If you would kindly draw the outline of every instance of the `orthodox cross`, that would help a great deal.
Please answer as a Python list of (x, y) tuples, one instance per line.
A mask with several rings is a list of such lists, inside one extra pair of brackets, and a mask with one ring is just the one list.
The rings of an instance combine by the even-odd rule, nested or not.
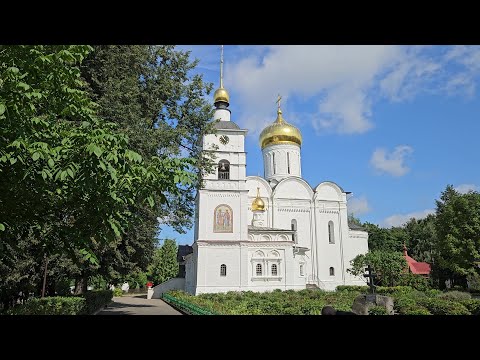
[(363, 276), (369, 279), (368, 284), (368, 285), (370, 288), (370, 293), (373, 294), (375, 293), (375, 289), (374, 280), (376, 278), (376, 274), (372, 272), (373, 270), (369, 264), (365, 269), (366, 272), (367, 270), (367, 274), (364, 274)]
[(282, 97), (281, 97), (279, 93), (278, 96), (276, 103), (277, 101), (278, 106), (278, 110), (280, 110), (280, 106)]

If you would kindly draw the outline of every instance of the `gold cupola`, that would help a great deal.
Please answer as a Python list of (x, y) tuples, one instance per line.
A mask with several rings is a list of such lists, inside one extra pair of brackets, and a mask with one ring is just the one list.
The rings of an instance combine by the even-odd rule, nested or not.
[(266, 147), (270, 145), (281, 144), (295, 144), (301, 146), (302, 140), (302, 136), (300, 130), (294, 126), (288, 123), (283, 119), (282, 112), (280, 108), (280, 102), (281, 98), (279, 94), (277, 102), (278, 103), (277, 118), (274, 123), (266, 127), (261, 133), (259, 138), (259, 142), (262, 150)]
[(214, 104), (217, 105), (217, 103), (226, 103), (227, 107), (229, 104), (229, 95), (227, 91), (223, 86), (223, 45), (221, 45), (221, 52), (220, 73), (220, 87), (215, 91), (214, 96)]
[(255, 199), (253, 200), (251, 208), (252, 208), (252, 211), (264, 211), (265, 209), (265, 205), (263, 200), (261, 199), (259, 189), (261, 188), (257, 187), (257, 195)]

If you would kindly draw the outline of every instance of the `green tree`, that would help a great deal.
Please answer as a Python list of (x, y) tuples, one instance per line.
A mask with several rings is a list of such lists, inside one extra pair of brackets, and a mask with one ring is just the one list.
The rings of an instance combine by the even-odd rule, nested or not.
[(402, 276), (405, 272), (407, 265), (406, 260), (401, 252), (396, 252), (380, 250), (373, 250), (375, 251), (370, 251), (366, 254), (361, 254), (355, 257), (351, 262), (351, 268), (347, 269), (348, 272), (359, 277), (365, 273), (365, 267), (371, 265), (377, 275), (376, 285), (389, 286), (396, 286), (400, 281)]
[(399, 227), (385, 228), (380, 227), (377, 225), (366, 222), (363, 226), (369, 235), (368, 241), (369, 249), (372, 250), (395, 251), (400, 251), (403, 249), (403, 245), (406, 240), (406, 235), (404, 229)]
[(441, 195), (440, 200), (436, 200), (436, 214), (435, 229), (437, 234), (434, 251), (434, 274), (441, 285), (447, 277), (455, 284), (466, 286), (467, 277), (471, 277), (476, 278), (479, 274), (479, 269), (477, 263), (480, 256), (480, 193), (472, 191), (466, 194), (461, 194), (454, 190), (453, 185), (448, 185)]
[[(139, 216), (128, 207), (135, 204), (147, 204), (154, 209), (160, 208), (170, 199), (197, 181), (197, 174), (192, 169), (196, 160), (162, 154), (150, 158), (147, 164), (137, 152), (129, 148), (128, 137), (116, 131), (116, 124), (103, 121), (95, 115), (96, 106), (85, 91), (78, 66), (93, 48), (86, 45), (48, 46), (37, 45), (33, 46), (0, 46), (0, 162), (0, 264), (14, 264), (20, 250), (16, 244), (20, 238), (37, 239), (39, 258), (48, 260), (54, 254), (67, 255), (80, 268), (84, 262), (98, 264), (98, 249), (117, 244)], [(79, 289), (86, 289), (86, 277), (81, 273)]]
[(178, 275), (179, 267), (177, 260), (177, 254), (178, 248), (174, 239), (165, 239), (164, 244), (160, 248), (156, 249), (153, 259), (152, 263), (149, 267), (149, 277), (153, 282), (155, 286), (166, 281)]
[(406, 223), (404, 227), (407, 239), (406, 244), (409, 255), (418, 261), (432, 263), (432, 253), (436, 237), (435, 226), (435, 222), (436, 218), (434, 214), (429, 214), (426, 218), (417, 220), (418, 219), (411, 219)]
[[(100, 116), (118, 125), (120, 131), (128, 135), (132, 148), (139, 153), (147, 164), (159, 154), (170, 156), (187, 156), (194, 161), (194, 166), (190, 169), (198, 175), (203, 171), (211, 171), (211, 158), (201, 152), (199, 141), (206, 132), (214, 132), (210, 122), (213, 112), (207, 97), (213, 85), (204, 82), (201, 75), (191, 75), (192, 71), (197, 66), (198, 60), (190, 61), (188, 52), (177, 51), (174, 46), (126, 45), (96, 45), (81, 67), (83, 77), (89, 85), (89, 91), (99, 106), (98, 111)], [(162, 224), (171, 226), (181, 233), (192, 226), (195, 192), (201, 178), (197, 176), (189, 185), (176, 189), (174, 193), (162, 192), (167, 199), (161, 207), (151, 208), (140, 202), (128, 204), (129, 210), (136, 215), (137, 222), (127, 230), (118, 246), (104, 248), (101, 257), (101, 267), (97, 270), (113, 282), (123, 279), (127, 274), (144, 271), (151, 260), (159, 226), (157, 218), (161, 219)]]

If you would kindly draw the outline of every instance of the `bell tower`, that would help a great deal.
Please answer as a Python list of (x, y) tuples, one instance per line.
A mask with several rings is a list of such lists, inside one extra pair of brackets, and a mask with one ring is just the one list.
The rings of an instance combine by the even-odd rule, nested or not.
[(223, 45), (221, 49), (220, 74), (220, 85), (214, 94), (214, 103), (215, 109), (213, 118), (215, 133), (204, 135), (202, 143), (203, 150), (213, 153), (216, 164), (213, 172), (204, 176), (204, 187), (200, 189), (197, 194), (195, 234), (195, 241), (239, 241), (248, 239), (247, 209), (248, 210), (246, 183), (246, 155), (244, 145), (247, 130), (242, 129), (231, 120), (231, 112), (228, 108), (230, 100), (229, 92), (223, 87)]

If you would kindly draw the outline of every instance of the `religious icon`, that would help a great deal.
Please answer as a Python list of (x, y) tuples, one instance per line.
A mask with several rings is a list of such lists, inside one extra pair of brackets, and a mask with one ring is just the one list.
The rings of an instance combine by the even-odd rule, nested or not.
[(227, 205), (220, 205), (215, 208), (214, 215), (214, 232), (221, 233), (229, 233), (233, 232), (233, 212), (231, 208)]

